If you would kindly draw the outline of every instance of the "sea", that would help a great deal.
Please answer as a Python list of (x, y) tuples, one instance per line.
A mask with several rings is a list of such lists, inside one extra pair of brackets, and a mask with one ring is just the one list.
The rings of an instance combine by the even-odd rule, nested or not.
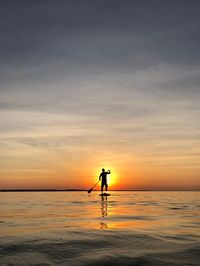
[(45, 266), (50, 265), (90, 266), (95, 265), (114, 266), (141, 266), (145, 265), (156, 266), (183, 266), (200, 265), (200, 192), (181, 192), (111, 191), (109, 197), (100, 197), (98, 190), (89, 194), (84, 191), (79, 192), (0, 192), (0, 266), (29, 265)]

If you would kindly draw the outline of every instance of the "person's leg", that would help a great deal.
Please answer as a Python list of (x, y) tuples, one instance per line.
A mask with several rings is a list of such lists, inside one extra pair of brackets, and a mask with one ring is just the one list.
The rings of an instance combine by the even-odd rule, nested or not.
[(108, 184), (107, 186), (107, 182), (105, 185), (106, 189), (106, 193), (107, 192)]
[(104, 184), (102, 182), (101, 187), (101, 193), (103, 193), (103, 188)]

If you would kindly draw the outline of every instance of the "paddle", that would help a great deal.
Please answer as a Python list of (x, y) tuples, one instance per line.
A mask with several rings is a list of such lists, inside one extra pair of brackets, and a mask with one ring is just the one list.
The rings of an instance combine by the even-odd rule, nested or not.
[(92, 188), (88, 190), (88, 193), (92, 193), (91, 192), (94, 188), (100, 181), (100, 179)]

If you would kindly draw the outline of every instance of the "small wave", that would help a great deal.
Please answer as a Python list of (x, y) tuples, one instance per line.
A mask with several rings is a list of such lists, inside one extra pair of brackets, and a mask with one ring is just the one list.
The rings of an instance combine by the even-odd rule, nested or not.
[(124, 220), (128, 221), (133, 220), (146, 220), (150, 221), (155, 219), (154, 218), (149, 216), (145, 216), (129, 215), (112, 215), (112, 220)]
[(85, 202), (81, 201), (73, 201), (69, 203), (76, 204), (85, 204)]
[(172, 210), (184, 210), (184, 208), (182, 207), (172, 207), (168, 209)]
[(1, 265), (44, 265), (93, 266), (122, 266), (156, 266), (160, 265), (169, 266), (189, 266), (187, 265), (199, 266), (200, 254), (200, 247), (198, 242), (188, 245), (173, 243), (160, 239), (154, 237), (147, 234), (142, 234), (125, 231), (103, 233), (93, 230), (95, 231), (76, 232), (66, 235), (62, 231), (62, 237), (50, 239), (49, 237), (33, 240), (21, 242), (17, 240), (0, 246), (0, 253)]

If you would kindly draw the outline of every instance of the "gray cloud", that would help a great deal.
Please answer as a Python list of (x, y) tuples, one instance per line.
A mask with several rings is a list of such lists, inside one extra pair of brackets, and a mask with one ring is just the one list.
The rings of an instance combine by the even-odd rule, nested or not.
[(8, 5), (5, 1), (1, 1), (1, 43), (0, 48), (2, 62), (20, 65), (34, 65), (40, 62), (59, 60), (68, 60), (75, 64), (81, 61), (90, 63), (94, 63), (97, 59), (104, 63), (110, 58), (113, 64), (118, 64), (121, 60), (124, 65), (123, 58), (128, 59), (130, 55), (134, 55), (138, 52), (143, 53), (145, 57), (154, 57), (158, 60), (174, 61), (194, 63), (199, 61), (199, 57), (194, 51), (198, 49), (199, 39), (199, 16), (198, 12), (199, 6), (198, 0), (191, 3), (180, 1), (152, 1), (149, 3), (146, 1), (127, 1), (122, 5), (121, 1), (60, 1), (56, 3), (53, 1), (29, 2), (21, 1), (16, 2), (10, 1)]

